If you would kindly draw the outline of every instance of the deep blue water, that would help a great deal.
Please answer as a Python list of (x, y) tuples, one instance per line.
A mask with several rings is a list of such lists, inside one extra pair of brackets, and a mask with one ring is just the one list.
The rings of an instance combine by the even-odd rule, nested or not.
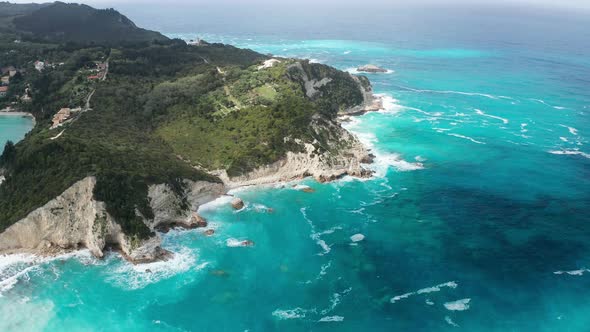
[[(282, 56), (304, 57), (353, 72), (357, 66), (373, 62), (394, 72), (369, 76), (377, 92), (386, 96), (388, 110), (356, 118), (346, 126), (376, 151), (375, 178), (364, 181), (349, 179), (324, 185), (308, 179), (295, 188), (290, 185), (249, 188), (235, 193), (248, 203), (245, 210), (235, 213), (226, 201), (220, 200), (200, 211), (216, 228), (216, 236), (207, 238), (199, 230), (164, 234), (165, 247), (177, 253), (174, 261), (134, 267), (113, 255), (99, 262), (85, 253), (32, 266), (22, 263), (32, 258), (16, 257), (0, 259), (0, 317), (0, 330), (239, 331), (447, 331), (587, 331), (590, 323), (590, 141), (590, 45), (588, 20), (575, 14), (481, 9), (429, 12), (422, 16), (383, 14), (371, 20), (360, 14), (357, 20), (311, 20), (307, 31), (296, 28), (304, 23), (280, 22), (280, 17), (250, 25), (243, 23), (178, 21), (166, 30), (173, 37), (224, 42)], [(233, 239), (255, 241), (253, 248), (231, 247)], [(297, 190), (302, 184), (315, 188), (314, 194)], [(365, 239), (353, 243), (360, 233)]]

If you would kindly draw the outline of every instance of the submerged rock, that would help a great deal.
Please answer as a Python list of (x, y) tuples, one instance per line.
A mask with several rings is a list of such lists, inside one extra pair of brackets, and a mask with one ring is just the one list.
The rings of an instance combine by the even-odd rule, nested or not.
[(211, 236), (215, 234), (215, 231), (213, 229), (209, 229), (207, 230), (203, 233), (207, 236)]
[(386, 73), (387, 71), (386, 69), (370, 64), (368, 65), (362, 66), (357, 68), (357, 70), (360, 72), (375, 73)]

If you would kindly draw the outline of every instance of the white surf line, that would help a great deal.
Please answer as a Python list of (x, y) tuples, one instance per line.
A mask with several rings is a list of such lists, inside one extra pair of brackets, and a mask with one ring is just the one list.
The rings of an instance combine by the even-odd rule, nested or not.
[(499, 96), (483, 93), (471, 92), (467, 92), (447, 90), (438, 90), (416, 89), (403, 86), (402, 86), (399, 87), (406, 89), (410, 91), (424, 93), (429, 93), (450, 94), (454, 94), (470, 96), (479, 96), (487, 98), (496, 100), (501, 99), (511, 100), (515, 100), (514, 98), (506, 96), (499, 95)]
[(568, 271), (556, 271), (552, 273), (556, 275), (561, 275), (565, 274), (573, 276), (581, 276), (585, 273), (590, 272), (590, 269), (589, 269), (581, 268), (583, 269)]
[(567, 128), (570, 133), (575, 136), (579, 136), (578, 134), (578, 130), (575, 128), (561, 124), (559, 126), (566, 128)]
[(493, 115), (486, 114), (486, 113), (479, 109), (474, 109), (478, 115), (480, 115), (486, 117), (493, 118), (499, 120), (501, 120), (504, 124), (508, 124), (509, 122), (509, 120), (508, 119)]
[(539, 99), (531, 98), (529, 98), (529, 100), (537, 102), (549, 107), (559, 110), (563, 110), (568, 108), (561, 106), (555, 106), (548, 103), (543, 100)]
[(580, 151), (577, 149), (565, 149), (563, 150), (552, 150), (548, 151), (548, 153), (556, 155), (579, 155), (585, 158), (590, 159), (590, 154)]
[(458, 134), (452, 133), (447, 133), (447, 135), (456, 137), (468, 140), (478, 144), (487, 144), (484, 142), (478, 141), (470, 137)]
[(455, 300), (457, 301), (448, 302), (444, 303), (444, 306), (447, 310), (452, 311), (464, 311), (469, 309), (471, 300), (470, 298), (464, 298), (466, 299)]
[(445, 316), (445, 321), (450, 325), (454, 327), (461, 327), (453, 321), (449, 316)]
[(458, 283), (454, 281), (450, 281), (445, 283), (430, 287), (424, 288), (421, 289), (416, 291), (410, 292), (400, 295), (395, 296), (390, 299), (390, 303), (395, 303), (401, 300), (406, 299), (412, 296), (417, 295), (426, 294), (434, 292), (439, 292), (443, 288), (449, 288), (454, 289), (458, 287)]

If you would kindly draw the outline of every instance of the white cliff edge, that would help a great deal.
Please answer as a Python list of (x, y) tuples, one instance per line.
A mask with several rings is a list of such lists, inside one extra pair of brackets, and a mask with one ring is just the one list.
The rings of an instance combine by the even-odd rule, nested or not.
[[(167, 258), (170, 254), (160, 247), (161, 239), (157, 234), (145, 240), (141, 240), (125, 235), (120, 226), (108, 213), (104, 202), (95, 200), (93, 193), (97, 181), (93, 176), (79, 181), (60, 195), (43, 206), (35, 210), (0, 234), (0, 254), (9, 254), (25, 252), (42, 255), (52, 255), (83, 248), (88, 248), (95, 257), (103, 257), (105, 248), (110, 247), (118, 248), (126, 259), (135, 263), (149, 262)], [(155, 218), (144, 222), (152, 230), (167, 223), (181, 226), (194, 224), (197, 217), (191, 213), (200, 205), (209, 202), (224, 192), (223, 185), (206, 182), (196, 182), (185, 180), (186, 189), (185, 196), (191, 210), (184, 211), (178, 208), (180, 200), (167, 185), (154, 185), (149, 187), (149, 194)]]

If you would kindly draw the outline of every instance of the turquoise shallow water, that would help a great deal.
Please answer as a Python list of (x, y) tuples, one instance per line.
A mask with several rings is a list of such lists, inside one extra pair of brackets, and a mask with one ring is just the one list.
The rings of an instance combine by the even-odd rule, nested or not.
[(32, 129), (33, 123), (31, 119), (27, 117), (23, 117), (19, 115), (4, 115), (0, 114), (0, 145), (2, 150), (7, 140), (11, 140), (15, 142), (19, 141), (24, 138), (25, 134)]
[[(339, 40), (298, 40), (256, 36), (199, 34), (206, 40), (227, 42), (267, 53), (308, 58), (354, 72), (356, 66), (372, 62), (393, 71), (387, 74), (369, 75), (377, 92), (386, 96), (388, 110), (356, 118), (346, 126), (376, 151), (375, 178), (364, 181), (349, 179), (322, 185), (307, 179), (294, 188), (292, 184), (245, 189), (234, 193), (247, 201), (247, 208), (235, 213), (225, 200), (216, 201), (200, 212), (213, 223), (217, 235), (205, 238), (199, 230), (163, 234), (165, 247), (177, 253), (173, 261), (133, 267), (112, 254), (101, 262), (84, 253), (30, 266), (31, 257), (0, 258), (0, 330), (5, 331), (304, 331), (441, 331), (461, 329), (468, 331), (585, 331), (590, 323), (590, 305), (587, 299), (590, 286), (590, 185), (589, 110), (590, 106), (588, 48), (578, 44), (570, 49), (517, 47), (507, 42), (489, 44), (448, 42), (448, 47)], [(254, 248), (232, 247), (235, 240), (254, 240)], [(300, 191), (302, 184), (315, 188), (314, 194)], [(176, 34), (187, 39), (197, 34)]]

